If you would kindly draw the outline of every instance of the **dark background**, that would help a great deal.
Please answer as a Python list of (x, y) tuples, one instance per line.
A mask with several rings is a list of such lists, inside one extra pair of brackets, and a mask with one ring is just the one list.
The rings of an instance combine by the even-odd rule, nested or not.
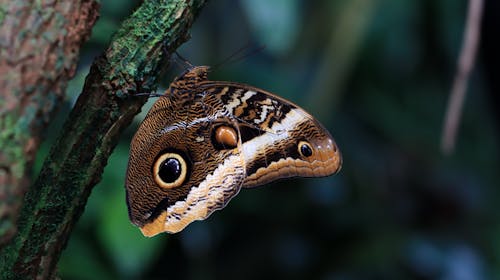
[[(467, 1), (355, 0), (346, 1), (252, 0), (210, 0), (195, 23), (191, 33), (192, 39), (178, 51), (194, 65), (217, 65), (243, 46), (251, 51), (265, 45), (263, 50), (220, 66), (211, 73), (211, 79), (243, 82), (268, 90), (295, 102), (313, 114), (329, 129), (343, 153), (344, 163), (342, 171), (337, 176), (315, 179), (296, 179), (281, 181), (256, 189), (244, 190), (222, 211), (217, 212), (203, 222), (195, 222), (178, 234), (146, 238), (128, 220), (125, 200), (124, 181), (130, 139), (153, 99), (126, 133), (110, 159), (101, 183), (96, 187), (59, 263), (59, 271), (62, 279), (271, 279), (500, 279), (500, 197), (499, 132), (498, 45), (500, 8), (497, 0), (486, 1), (480, 52), (469, 85), (455, 153), (444, 157), (439, 148), (443, 119), (461, 45), (467, 6)], [(39, 165), (81, 89), (84, 78), (93, 59), (106, 48), (112, 34), (140, 1), (107, 0), (102, 3), (101, 16), (81, 56), (79, 70), (68, 89), (68, 100), (39, 155)], [(164, 75), (162, 90), (183, 70), (174, 63)]]

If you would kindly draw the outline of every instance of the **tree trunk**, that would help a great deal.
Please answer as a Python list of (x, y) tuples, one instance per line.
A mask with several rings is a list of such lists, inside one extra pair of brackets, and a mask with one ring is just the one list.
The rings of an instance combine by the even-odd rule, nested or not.
[[(57, 261), (73, 227), (82, 212), (92, 187), (99, 181), (105, 165), (123, 130), (128, 126), (147, 98), (132, 96), (138, 92), (152, 92), (156, 87), (157, 79), (167, 59), (164, 49), (171, 53), (188, 38), (187, 32), (198, 12), (204, 4), (205, 0), (190, 0), (146, 1), (123, 23), (106, 52), (95, 60), (87, 77), (83, 90), (47, 158), (37, 179), (26, 194), (17, 222), (18, 230), (10, 242), (0, 251), (0, 279), (21, 278), (53, 278)], [(1, 173), (12, 169), (11, 162), (7, 162), (2, 158)], [(33, 98), (47, 102), (52, 98), (36, 93)], [(32, 110), (18, 110), (18, 115), (33, 114)], [(38, 70), (30, 74), (46, 75), (44, 71)], [(22, 91), (33, 92), (33, 87), (22, 89)], [(18, 131), (19, 126), (5, 122)], [(25, 24), (23, 30), (31, 28), (31, 24)], [(62, 29), (54, 29), (53, 32), (61, 32)], [(26, 178), (23, 173), (19, 178)]]
[(63, 98), (68, 80), (74, 76), (80, 46), (88, 39), (92, 27), (98, 17), (98, 3), (90, 0), (50, 2), (44, 5), (32, 3), (33, 1), (2, 1), (0, 15), (0, 149), (0, 219), (0, 248), (15, 234), (18, 211), (25, 193), (30, 183), (30, 177), (36, 152), (43, 137), (43, 133)]

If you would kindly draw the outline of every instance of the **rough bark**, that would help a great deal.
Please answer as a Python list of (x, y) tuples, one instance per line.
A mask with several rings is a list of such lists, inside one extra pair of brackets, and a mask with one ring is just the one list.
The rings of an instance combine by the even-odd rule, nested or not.
[(18, 232), (11, 243), (0, 253), (0, 279), (19, 278), (54, 278), (55, 265), (76, 221), (80, 216), (92, 188), (99, 180), (108, 158), (122, 132), (129, 124), (147, 99), (133, 96), (135, 92), (150, 92), (155, 89), (158, 76), (165, 65), (164, 49), (171, 53), (183, 42), (187, 40), (187, 32), (198, 12), (204, 4), (205, 0), (172, 0), (168, 1), (146, 1), (127, 19), (114, 37), (107, 51), (94, 62), (88, 75), (82, 92), (77, 102), (43, 165), (41, 173), (26, 195), (18, 222)]
[(98, 2), (90, 0), (34, 2), (36, 1), (2, 1), (0, 8), (0, 202), (0, 248), (16, 233), (16, 218), (24, 195), (31, 181), (30, 177), (34, 160), (45, 129), (52, 118), (64, 94), (68, 80), (74, 76), (80, 46), (88, 39), (92, 27), (98, 16)]

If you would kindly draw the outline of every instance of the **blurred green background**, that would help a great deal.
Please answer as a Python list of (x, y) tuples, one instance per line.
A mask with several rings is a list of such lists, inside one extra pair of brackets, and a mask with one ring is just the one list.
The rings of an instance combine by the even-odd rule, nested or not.
[[(488, 1), (483, 37), (485, 42), (472, 75), (455, 153), (444, 157), (439, 148), (443, 118), (461, 44), (467, 6), (466, 0), (378, 0), (322, 1), (278, 0), (210, 0), (191, 30), (192, 39), (180, 48), (179, 52), (195, 65), (216, 65), (245, 45), (250, 51), (264, 45), (265, 49), (239, 60), (224, 64), (211, 72), (211, 79), (243, 82), (274, 92), (302, 106), (314, 115), (329, 129), (343, 153), (344, 163), (342, 171), (337, 176), (315, 179), (296, 179), (281, 181), (256, 189), (244, 190), (222, 211), (217, 212), (205, 221), (193, 223), (179, 234), (146, 238), (129, 222), (125, 203), (124, 180), (130, 140), (152, 100), (124, 135), (109, 161), (100, 184), (94, 188), (84, 213), (71, 237), (59, 263), (59, 273), (63, 279), (405, 279), (500, 279), (500, 197), (498, 95), (494, 71), (498, 65), (490, 55), (499, 49), (489, 34), (498, 34), (498, 0)], [(68, 88), (67, 101), (50, 130), (49, 138), (40, 151), (39, 166), (79, 93), (90, 64), (108, 45), (111, 35), (141, 1), (102, 0), (101, 16), (82, 52), (78, 72)], [(164, 77), (161, 88), (165, 89), (174, 76), (184, 71), (173, 63)]]

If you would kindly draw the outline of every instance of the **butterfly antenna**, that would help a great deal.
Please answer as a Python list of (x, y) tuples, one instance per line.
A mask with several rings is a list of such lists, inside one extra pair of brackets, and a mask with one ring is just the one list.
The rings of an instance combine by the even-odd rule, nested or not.
[(262, 45), (252, 49), (250, 47), (251, 43), (249, 41), (248, 43), (238, 49), (230, 55), (225, 59), (212, 67), (210, 68), (215, 69), (216, 69), (225, 64), (242, 60), (261, 51), (265, 49), (265, 45)]
[[(185, 69), (189, 69), (195, 67), (189, 61), (182, 56), (176, 51), (175, 53), (178, 59), (178, 60), (175, 61), (178, 63), (179, 67), (180, 66)], [(179, 64), (179, 59), (181, 61), (183, 65), (182, 66), (180, 62)]]

